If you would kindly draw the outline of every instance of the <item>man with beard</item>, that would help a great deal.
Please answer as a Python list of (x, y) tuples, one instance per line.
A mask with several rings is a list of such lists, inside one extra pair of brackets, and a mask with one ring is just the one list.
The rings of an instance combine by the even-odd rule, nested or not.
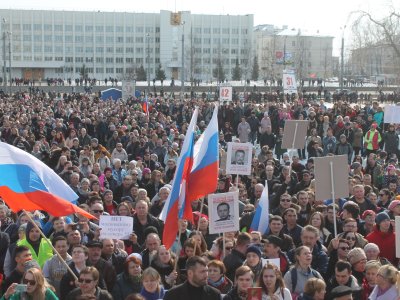
[(182, 299), (205, 300), (219, 300), (221, 296), (219, 291), (211, 286), (207, 285), (208, 272), (208, 268), (206, 263), (203, 258), (197, 256), (193, 256), (188, 259), (186, 263), (187, 279), (184, 283), (174, 287), (168, 291), (165, 295), (164, 300)]

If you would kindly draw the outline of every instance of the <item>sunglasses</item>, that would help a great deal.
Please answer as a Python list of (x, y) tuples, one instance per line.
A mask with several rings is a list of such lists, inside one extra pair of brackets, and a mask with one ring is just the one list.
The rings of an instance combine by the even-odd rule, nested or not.
[(349, 237), (345, 239), (347, 240), (351, 241), (349, 240), (356, 241), (356, 238), (354, 237)]
[(102, 213), (105, 211), (103, 210), (93, 210), (93, 213)]
[(29, 285), (33, 286), (37, 283), (35, 282), (37, 281), (33, 280), (24, 279), (23, 282), (25, 284), (29, 284)]
[(230, 251), (234, 248), (232, 247), (225, 247), (225, 248), (226, 251)]
[(284, 202), (291, 202), (291, 199), (282, 199), (279, 201)]
[(244, 210), (243, 213), (250, 213), (254, 211), (251, 210)]
[(92, 282), (94, 280), (88, 279), (80, 279), (82, 278), (78, 279), (79, 284), (80, 283), (84, 283), (88, 284)]
[(339, 249), (343, 250), (341, 251), (346, 251), (350, 250), (350, 247), (339, 247)]

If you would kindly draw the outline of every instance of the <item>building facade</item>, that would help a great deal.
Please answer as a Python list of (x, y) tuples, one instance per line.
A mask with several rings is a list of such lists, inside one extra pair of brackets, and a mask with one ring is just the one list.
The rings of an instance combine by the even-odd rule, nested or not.
[(255, 55), (257, 56), (260, 68), (260, 74), (264, 79), (276, 78), (282, 78), (282, 73), (283, 69), (293, 69), (296, 73), (296, 77), (300, 79), (315, 78), (328, 78), (333, 76), (334, 67), (333, 60), (333, 37), (329, 36), (325, 36), (318, 33), (312, 34), (293, 29), (288, 29), (287, 27), (277, 28), (272, 25), (260, 25), (255, 27), (254, 34), (254, 43)]
[[(214, 80), (212, 71), (221, 60), (227, 79), (230, 79), (232, 70), (238, 60), (244, 68), (250, 68), (253, 27), (253, 15), (232, 16), (228, 15), (196, 15), (187, 11), (176, 13), (165, 11), (158, 13), (148, 13), (61, 11), (31, 10), (0, 10), (0, 31), (3, 35), (2, 46), (12, 51), (1, 51), (2, 61), (8, 61), (11, 52), (11, 71), (12, 77), (38, 80), (48, 78), (79, 78), (84, 67), (88, 77), (100, 80), (111, 77), (119, 79), (134, 78), (138, 67), (143, 66), (147, 73), (148, 79), (153, 79), (160, 63), (168, 78), (181, 79), (183, 75), (186, 82), (192, 78), (205, 81)], [(184, 57), (182, 62), (182, 52)]]

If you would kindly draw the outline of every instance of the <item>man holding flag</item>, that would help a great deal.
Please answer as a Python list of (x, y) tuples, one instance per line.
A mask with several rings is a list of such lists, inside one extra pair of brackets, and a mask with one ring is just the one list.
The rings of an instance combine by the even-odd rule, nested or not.
[(258, 202), (256, 210), (250, 227), (251, 231), (258, 231), (262, 233), (260, 234), (265, 234), (267, 231), (269, 224), (269, 205), (268, 186), (267, 182), (265, 182), (265, 186), (261, 196)]

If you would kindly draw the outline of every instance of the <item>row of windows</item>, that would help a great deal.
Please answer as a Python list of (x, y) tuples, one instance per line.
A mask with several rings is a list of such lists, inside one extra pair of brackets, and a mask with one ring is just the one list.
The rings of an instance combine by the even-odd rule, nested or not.
[[(24, 52), (31, 52), (33, 48), (34, 52), (40, 52), (51, 53), (51, 52), (62, 53), (65, 51), (65, 53), (73, 53), (73, 47), (69, 46), (64, 47), (62, 46), (57, 46), (47, 45), (41, 46), (43, 45), (35, 45), (33, 46), (28, 44), (23, 46), (22, 48)], [(124, 54), (124, 47), (96, 47), (96, 48), (91, 47), (87, 47), (75, 46), (75, 53), (94, 53), (94, 48), (96, 53), (111, 53)], [(160, 54), (160, 48), (148, 48), (135, 47), (137, 48), (129, 47), (125, 47), (125, 54), (132, 53), (136, 53), (141, 54), (145, 52), (147, 53), (151, 53), (155, 52), (156, 54)], [(13, 46), (13, 52), (21, 52), (21, 45), (17, 44)]]
[[(125, 58), (125, 63), (146, 63), (148, 62), (148, 58), (144, 59), (145, 58), (137, 58), (135, 59), (131, 57), (129, 58)], [(84, 62), (91, 63), (95, 62), (93, 57), (75, 57), (75, 62), (78, 63), (82, 63)], [(115, 60), (111, 57), (106, 57), (105, 62), (108, 63), (112, 63), (123, 64), (124, 62), (124, 58), (120, 57), (115, 58)], [(150, 63), (153, 63), (153, 61), (156, 63), (160, 63), (160, 59), (161, 58), (158, 57), (154, 58), (150, 58)], [(65, 62), (68, 63), (72, 63), (74, 62), (74, 58), (72, 57), (65, 57)], [(102, 57), (96, 57), (95, 60), (96, 63), (104, 63), (104, 58)]]
[[(106, 25), (108, 26), (98, 25), (95, 26), (91, 25), (82, 25), (78, 24), (74, 26), (70, 24), (65, 25), (59, 24), (26, 24), (22, 24), (22, 31), (28, 31), (33, 29), (33, 31), (52, 31), (54, 28), (54, 31), (59, 32), (63, 31), (70, 32), (74, 31), (77, 32), (97, 32), (101, 33), (106, 32), (117, 32), (124, 33), (122, 32), (130, 33), (134, 32), (139, 33), (160, 33), (160, 27), (146, 26), (135, 26), (137, 27), (129, 26), (120, 26)], [(21, 30), (21, 24), (12, 24), (13, 31)]]
[[(160, 27), (146, 26), (135, 26), (137, 27), (129, 26), (125, 26), (116, 25), (118, 26), (109, 25), (103, 26), (105, 25), (85, 25), (77, 24), (74, 26), (70, 24), (63, 25), (61, 24), (22, 24), (22, 28), (25, 32), (27, 30), (42, 31), (40, 30), (49, 31), (67, 31), (84, 32), (117, 32), (124, 33), (122, 32), (130, 33), (134, 32), (139, 33), (154, 33), (152, 32), (160, 33)], [(211, 34), (211, 32), (214, 34), (239, 34), (239, 32), (242, 34), (248, 34), (248, 28), (231, 28), (227, 27), (219, 28), (221, 27), (210, 28), (194, 27), (194, 34)], [(14, 31), (21, 30), (21, 24), (13, 24), (12, 27)]]

